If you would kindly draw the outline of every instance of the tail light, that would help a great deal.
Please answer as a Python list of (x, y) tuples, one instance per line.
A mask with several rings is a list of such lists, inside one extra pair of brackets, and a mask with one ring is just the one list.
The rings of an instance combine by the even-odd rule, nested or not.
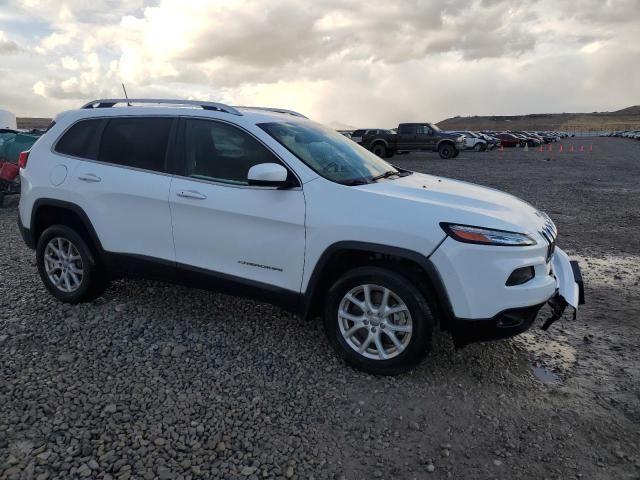
[(28, 160), (29, 155), (30, 151), (24, 151), (19, 154), (18, 163), (18, 167), (22, 169), (26, 168), (26, 167)]

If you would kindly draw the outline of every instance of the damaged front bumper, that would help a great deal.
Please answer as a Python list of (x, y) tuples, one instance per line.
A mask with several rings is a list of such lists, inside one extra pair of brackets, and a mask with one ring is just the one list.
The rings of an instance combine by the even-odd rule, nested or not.
[(455, 345), (459, 347), (475, 342), (493, 340), (511, 337), (527, 331), (537, 318), (539, 311), (545, 304), (549, 304), (552, 314), (543, 324), (542, 329), (546, 330), (562, 316), (568, 306), (573, 307), (575, 319), (578, 306), (584, 303), (584, 287), (580, 269), (577, 261), (571, 261), (565, 252), (556, 247), (551, 260), (551, 272), (556, 281), (556, 292), (548, 301), (535, 305), (504, 310), (491, 319), (468, 319), (450, 318), (445, 328), (451, 332)]
[(548, 302), (552, 310), (552, 314), (543, 324), (542, 329), (546, 330), (556, 321), (562, 316), (567, 306), (573, 307), (573, 317), (576, 318), (578, 306), (585, 303), (584, 286), (582, 277), (579, 265), (577, 261), (571, 261), (566, 253), (559, 248), (556, 248), (552, 258), (552, 272), (556, 279), (557, 287), (556, 293)]

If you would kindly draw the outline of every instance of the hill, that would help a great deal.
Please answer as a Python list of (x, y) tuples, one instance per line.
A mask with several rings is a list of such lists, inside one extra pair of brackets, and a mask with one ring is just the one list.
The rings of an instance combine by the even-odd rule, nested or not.
[(481, 130), (545, 130), (576, 132), (640, 129), (640, 104), (613, 112), (573, 113), (555, 113), (533, 114), (514, 116), (485, 116), (455, 117), (446, 119), (438, 123), (438, 126), (444, 130), (470, 130), (474, 131)]

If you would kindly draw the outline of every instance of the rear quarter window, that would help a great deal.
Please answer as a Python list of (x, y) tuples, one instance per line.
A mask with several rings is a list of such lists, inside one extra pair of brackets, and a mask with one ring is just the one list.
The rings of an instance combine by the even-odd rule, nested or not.
[(55, 145), (55, 152), (76, 157), (92, 159), (97, 159), (97, 135), (101, 127), (102, 119), (89, 119), (83, 120), (75, 124), (65, 132)]

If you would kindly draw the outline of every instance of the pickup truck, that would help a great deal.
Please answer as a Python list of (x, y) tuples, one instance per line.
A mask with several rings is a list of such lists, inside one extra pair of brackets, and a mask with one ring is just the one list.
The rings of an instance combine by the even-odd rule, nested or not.
[(429, 123), (400, 123), (396, 133), (380, 129), (372, 129), (367, 132), (377, 132), (372, 135), (364, 135), (358, 143), (380, 157), (389, 158), (398, 153), (404, 152), (425, 151), (438, 152), (441, 158), (446, 159), (455, 157), (465, 148), (464, 135), (443, 132), (436, 125)]

